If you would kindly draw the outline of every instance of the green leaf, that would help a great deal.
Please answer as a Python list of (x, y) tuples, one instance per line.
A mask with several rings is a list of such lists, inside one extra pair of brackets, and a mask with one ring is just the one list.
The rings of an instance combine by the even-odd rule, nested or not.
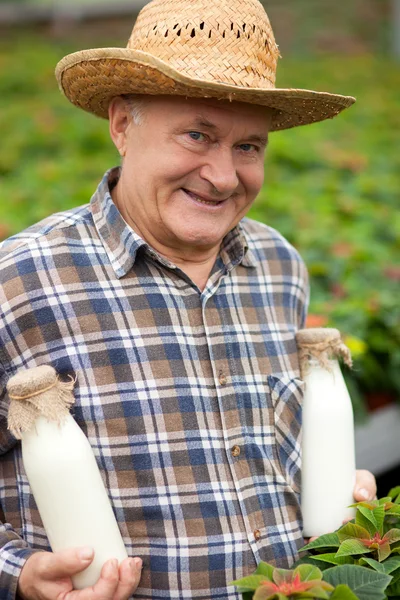
[(291, 582), (293, 579), (293, 572), (291, 569), (287, 569), (275, 568), (273, 572), (273, 581), (278, 585), (279, 585), (285, 582)]
[(287, 600), (287, 596), (283, 594), (275, 592), (270, 593), (272, 592), (266, 587), (262, 586), (258, 588), (253, 597), (253, 600)]
[(338, 556), (345, 556), (362, 554), (366, 554), (372, 551), (363, 544), (363, 543), (356, 539), (346, 539), (341, 545), (336, 555)]
[(400, 541), (400, 529), (395, 528), (390, 530), (384, 535), (383, 539), (388, 541), (391, 544)]
[(384, 590), (390, 582), (392, 578), (388, 575), (374, 571), (365, 567), (354, 565), (343, 565), (326, 570), (323, 575), (324, 579), (335, 586), (342, 584), (347, 584), (360, 600), (385, 600), (385, 595)]
[[(393, 578), (391, 584), (393, 584), (400, 580), (400, 570), (398, 569), (394, 571), (391, 574)], [(388, 560), (390, 560), (389, 558)]]
[(272, 577), (273, 573), (275, 567), (263, 561), (261, 561), (258, 565), (256, 570), (253, 575), (265, 575), (268, 580), (272, 581)]
[(383, 505), (378, 506), (372, 510), (366, 508), (361, 506), (357, 510), (373, 525), (375, 529), (374, 533), (378, 530), (381, 534), (385, 515), (385, 510)]
[(312, 565), (306, 564), (302, 564), (294, 569), (293, 576), (299, 574), (301, 582), (305, 581), (316, 580), (322, 580), (322, 572), (316, 567)]
[(387, 596), (391, 597), (394, 596), (400, 596), (400, 580), (397, 580), (397, 581), (390, 585), (386, 590)]
[(230, 585), (233, 585), (237, 587), (241, 590), (246, 591), (256, 590), (263, 581), (267, 581), (265, 575), (258, 575), (252, 574), (241, 579), (233, 581)]
[(369, 501), (363, 501), (359, 502), (349, 505), (349, 508), (357, 507), (355, 508), (363, 507), (367, 508), (371, 510), (372, 510), (378, 506), (379, 506), (379, 504), (378, 500), (373, 500)]
[(398, 486), (391, 488), (392, 489), (388, 492), (388, 496), (396, 503), (400, 503), (400, 486)]
[(301, 551), (305, 550), (309, 550), (321, 548), (328, 548), (330, 547), (337, 548), (340, 546), (340, 542), (337, 533), (331, 533), (329, 534), (325, 534), (319, 537), (315, 540), (302, 548)]
[[(321, 571), (325, 571), (324, 570), (332, 567), (332, 563), (328, 563), (323, 561), (319, 561), (318, 559), (320, 555), (316, 554), (317, 555), (310, 555), (301, 559), (301, 562), (297, 561), (296, 565), (301, 564), (309, 564), (318, 567)], [(344, 557), (345, 559), (349, 557)]]
[(385, 512), (385, 516), (388, 515), (396, 515), (396, 516), (400, 515), (400, 504), (396, 504), (386, 511)]
[(378, 563), (385, 569), (385, 573), (389, 574), (393, 573), (398, 569), (400, 568), (400, 557), (398, 556), (392, 556), (389, 558), (382, 563)]
[[(372, 511), (363, 507), (359, 507), (356, 514), (355, 520), (355, 524), (365, 529), (369, 532), (369, 536), (372, 537), (378, 530), (377, 524)], [(369, 514), (368, 516), (364, 514), (364, 511)]]
[(380, 545), (379, 546), (377, 550), (379, 562), (383, 561), (390, 556), (391, 551), (389, 541), (385, 543)]
[(348, 523), (336, 532), (341, 543), (342, 542), (348, 539), (353, 538), (366, 539), (370, 539), (370, 536), (368, 530), (358, 525), (350, 523)]
[(317, 599), (324, 600), (328, 600), (330, 599), (330, 595), (325, 590), (318, 587), (314, 587), (316, 588), (310, 588), (307, 592), (298, 594), (295, 596), (296, 600), (299, 599), (304, 598)]
[(389, 496), (388, 496), (378, 499), (379, 506), (380, 505), (384, 505), (392, 501), (392, 498)]
[(359, 597), (355, 595), (351, 589), (346, 585), (344, 584), (339, 584), (335, 589), (333, 593), (330, 597), (330, 600), (359, 600)]
[(364, 565), (368, 564), (371, 568), (377, 571), (377, 572), (386, 573), (386, 571), (384, 565), (386, 563), (381, 563), (372, 558), (363, 556), (359, 559), (359, 563), (360, 565)]
[[(253, 600), (281, 600), (281, 594), (275, 593), (271, 593), (271, 591), (267, 588), (263, 586), (262, 586), (258, 588), (253, 597)], [(286, 600), (286, 596), (283, 596), (283, 599)]]
[(354, 559), (350, 556), (337, 556), (337, 553), (333, 552), (334, 553), (329, 553), (312, 555), (312, 560), (317, 561), (321, 561), (327, 563), (339, 565), (342, 564), (354, 564)]

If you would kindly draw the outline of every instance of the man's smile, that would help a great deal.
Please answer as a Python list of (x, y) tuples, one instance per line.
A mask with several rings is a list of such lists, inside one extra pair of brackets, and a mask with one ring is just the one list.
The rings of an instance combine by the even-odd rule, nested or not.
[(221, 205), (226, 202), (227, 199), (219, 200), (215, 200), (210, 198), (203, 195), (201, 196), (197, 193), (188, 190), (184, 188), (181, 188), (183, 192), (193, 200), (204, 205), (212, 206), (216, 207)]

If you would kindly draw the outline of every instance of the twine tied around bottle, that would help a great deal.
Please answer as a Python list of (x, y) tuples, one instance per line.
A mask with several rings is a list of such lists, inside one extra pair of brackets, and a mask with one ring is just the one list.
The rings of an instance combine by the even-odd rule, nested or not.
[(298, 353), (301, 371), (305, 373), (309, 365), (309, 360), (312, 359), (316, 360), (320, 366), (330, 371), (330, 360), (335, 359), (342, 358), (345, 364), (351, 368), (353, 364), (349, 348), (345, 345), (341, 338), (339, 330), (332, 328), (308, 328), (297, 331), (296, 335), (296, 340), (298, 348)]
[(54, 368), (47, 365), (21, 370), (8, 381), (7, 388), (10, 401), (8, 413), (8, 428), (16, 439), (22, 439), (23, 434), (31, 430), (37, 418), (42, 416), (59, 424), (66, 418), (74, 401), (73, 390), (76, 380), (69, 374), (69, 381), (61, 381)]

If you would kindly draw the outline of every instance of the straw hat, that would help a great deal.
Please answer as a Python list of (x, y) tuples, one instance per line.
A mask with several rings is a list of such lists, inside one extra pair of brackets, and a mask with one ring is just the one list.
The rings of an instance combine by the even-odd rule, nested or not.
[(275, 88), (276, 65), (279, 53), (268, 17), (259, 0), (154, 0), (143, 8), (139, 14), (126, 48), (103, 48), (86, 50), (67, 55), (57, 64), (56, 75), (61, 90), (74, 105), (107, 119), (108, 104), (113, 97), (124, 94), (178, 95), (188, 97), (227, 99), (275, 108), (272, 130), (284, 129), (332, 118), (356, 100), (352, 97), (305, 90)]

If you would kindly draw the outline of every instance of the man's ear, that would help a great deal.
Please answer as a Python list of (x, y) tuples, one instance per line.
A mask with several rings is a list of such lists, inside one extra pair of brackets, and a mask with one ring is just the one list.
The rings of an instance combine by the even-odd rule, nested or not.
[(110, 103), (108, 111), (109, 117), (109, 129), (111, 138), (121, 157), (125, 156), (127, 141), (127, 131), (132, 119), (126, 101), (121, 97), (115, 97)]

